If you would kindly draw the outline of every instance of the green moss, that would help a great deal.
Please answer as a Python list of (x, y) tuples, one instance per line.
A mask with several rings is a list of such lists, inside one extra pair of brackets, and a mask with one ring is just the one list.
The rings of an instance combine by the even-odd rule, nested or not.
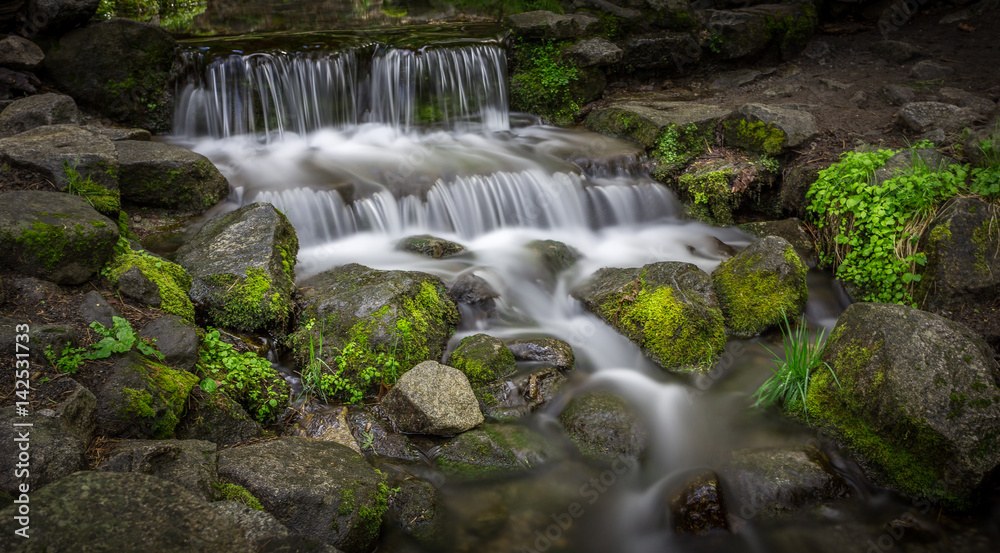
[(65, 236), (64, 229), (60, 226), (47, 224), (37, 220), (32, 223), (30, 230), (24, 230), (17, 241), (26, 244), (46, 269), (51, 271), (61, 264), (70, 248), (69, 243)]
[(705, 222), (728, 226), (734, 223), (732, 212), (736, 205), (736, 197), (731, 191), (730, 181), (733, 176), (733, 170), (726, 169), (704, 173), (688, 173), (680, 176), (677, 182), (684, 195), (690, 198), (691, 203), (688, 207), (692, 215)]
[(354, 512), (357, 507), (353, 488), (346, 488), (341, 491), (340, 505), (338, 507), (338, 515), (345, 516)]
[[(120, 193), (118, 189), (111, 190), (101, 184), (94, 182), (89, 175), (84, 177), (76, 169), (76, 165), (70, 165), (67, 161), (63, 167), (66, 186), (65, 191), (82, 197), (97, 211), (112, 218), (116, 218), (120, 210)], [(105, 171), (113, 182), (117, 180), (117, 173), (113, 168)]]
[(723, 123), (723, 128), (727, 143), (748, 152), (774, 156), (780, 154), (787, 140), (785, 133), (780, 129), (772, 125), (759, 121), (750, 122), (744, 119), (730, 120)]
[(377, 485), (376, 493), (373, 499), (373, 505), (360, 507), (358, 513), (361, 520), (360, 525), (362, 529), (363, 535), (362, 539), (366, 542), (374, 542), (379, 536), (383, 517), (388, 508), (388, 499), (390, 490), (384, 481), (380, 481)]
[(474, 388), (494, 381), (512, 374), (516, 368), (516, 361), (514, 355), (499, 339), (480, 334), (464, 338), (456, 349), (449, 357), (447, 361), (449, 365), (462, 371), (468, 378)]
[(127, 387), (123, 388), (124, 404), (118, 407), (117, 414), (122, 417), (134, 417), (139, 425), (147, 429), (154, 438), (159, 439), (172, 438), (188, 396), (198, 380), (196, 376), (185, 371), (173, 369), (144, 358), (141, 362), (133, 365), (131, 369), (137, 372), (140, 378), (146, 381), (146, 388), (136, 389)]
[(264, 511), (263, 507), (257, 498), (242, 486), (237, 484), (220, 482), (212, 484), (216, 491), (216, 501), (223, 501), (229, 500), (238, 502), (258, 511)]
[(251, 332), (275, 323), (282, 327), (291, 313), (291, 304), (278, 292), (272, 292), (276, 287), (266, 272), (260, 268), (249, 268), (241, 278), (230, 274), (214, 275), (209, 279), (214, 283), (220, 285), (226, 290), (218, 303), (209, 308), (210, 317), (219, 324), (228, 328), (240, 331)]
[(723, 262), (712, 275), (718, 299), (730, 330), (740, 336), (752, 336), (780, 323), (786, 314), (790, 319), (798, 316), (805, 304), (808, 297), (806, 282), (806, 269), (792, 247), (787, 247), (783, 257), (794, 273), (783, 278), (776, 271), (756, 270), (761, 261), (759, 254), (742, 258), (736, 257)]
[(118, 414), (123, 417), (128, 416), (151, 419), (155, 417), (155, 410), (152, 406), (152, 396), (149, 391), (144, 389), (138, 390), (130, 388), (123, 388), (122, 390), (126, 398), (126, 404), (118, 410)]
[(195, 316), (194, 307), (188, 295), (193, 280), (181, 266), (161, 258), (156, 257), (143, 250), (134, 250), (127, 246), (112, 260), (102, 272), (114, 286), (122, 275), (133, 268), (137, 268), (143, 275), (157, 286), (162, 302), (159, 308), (167, 313), (173, 314), (193, 322)]
[(510, 101), (511, 109), (531, 113), (557, 124), (569, 124), (578, 110), (580, 98), (574, 98), (571, 85), (578, 80), (578, 68), (562, 60), (561, 42), (547, 41), (540, 43), (532, 43), (519, 39), (512, 49), (510, 88)]
[(655, 146), (649, 155), (658, 163), (653, 173), (657, 179), (663, 182), (677, 174), (688, 164), (706, 151), (713, 138), (712, 128), (708, 125), (701, 127), (694, 123), (685, 126), (669, 125), (662, 130), (656, 139)]
[(990, 261), (994, 261), (998, 255), (994, 246), (991, 252), (990, 243), (997, 241), (997, 237), (1000, 236), (1000, 222), (995, 218), (991, 217), (973, 231), (972, 241), (976, 246), (974, 266), (979, 273), (986, 275), (991, 274), (992, 270)]

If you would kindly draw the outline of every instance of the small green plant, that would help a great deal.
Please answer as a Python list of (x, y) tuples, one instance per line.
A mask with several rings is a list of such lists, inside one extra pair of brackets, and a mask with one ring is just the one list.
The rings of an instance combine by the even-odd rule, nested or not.
[(540, 44), (532, 44), (518, 41), (514, 48), (516, 69), (511, 79), (511, 108), (529, 112), (557, 122), (569, 122), (580, 107), (572, 96), (571, 85), (578, 80), (578, 72), (576, 67), (563, 61), (559, 46), (556, 42), (550, 40)]
[[(367, 391), (373, 384), (388, 387), (398, 381), (400, 365), (397, 355), (399, 344), (408, 341), (412, 336), (411, 324), (404, 319), (399, 319), (396, 324), (395, 338), (391, 352), (371, 352), (356, 342), (349, 342), (340, 348), (331, 348), (336, 352), (332, 360), (333, 367), (322, 359), (322, 332), (310, 333), (309, 344), (309, 358), (300, 375), (303, 387), (302, 394), (308, 397), (319, 397), (325, 401), (335, 396), (345, 398), (348, 403), (359, 403)], [(307, 331), (312, 331), (316, 320), (310, 320), (303, 328)], [(355, 374), (348, 376), (349, 367), (360, 367)]]
[(710, 51), (716, 54), (720, 54), (722, 50), (721, 47), (723, 42), (722, 37), (717, 34), (712, 33), (708, 40), (708, 47)]
[(209, 393), (223, 388), (235, 401), (242, 403), (259, 422), (270, 422), (276, 418), (281, 408), (288, 403), (288, 385), (268, 360), (251, 352), (239, 353), (232, 346), (221, 339), (219, 330), (209, 327), (202, 344), (196, 369), (203, 378), (200, 388)]
[(212, 485), (216, 491), (218, 501), (229, 500), (236, 501), (258, 511), (264, 511), (263, 507), (257, 498), (242, 486), (233, 483), (217, 482)]
[(46, 357), (53, 366), (61, 372), (73, 374), (78, 371), (86, 361), (107, 358), (114, 354), (126, 353), (134, 348), (142, 354), (163, 361), (163, 356), (153, 345), (154, 341), (138, 336), (134, 329), (126, 319), (115, 316), (113, 320), (113, 327), (109, 329), (97, 321), (91, 322), (90, 327), (102, 338), (88, 348), (74, 347), (67, 343), (60, 354), (56, 355), (51, 346), (47, 346), (44, 352)]
[(373, 432), (369, 431), (363, 431), (361, 437), (362, 435), (362, 442), (360, 445), (362, 450), (374, 450), (373, 448), (374, 440), (375, 436)]
[(772, 368), (774, 374), (763, 383), (753, 395), (754, 407), (765, 408), (780, 402), (788, 411), (801, 411), (808, 418), (806, 406), (810, 375), (816, 369), (827, 368), (839, 387), (839, 381), (829, 364), (821, 360), (824, 331), (820, 331), (814, 342), (810, 342), (804, 317), (800, 322), (797, 328), (793, 330), (783, 310), (784, 324), (781, 328), (783, 339), (784, 359), (768, 348), (777, 363), (777, 368)]
[(83, 197), (90, 205), (103, 214), (114, 217), (118, 212), (120, 207), (120, 200), (117, 190), (112, 191), (93, 181), (90, 175), (84, 176), (77, 170), (78, 162), (71, 163), (64, 160), (63, 168), (66, 185), (65, 192)]

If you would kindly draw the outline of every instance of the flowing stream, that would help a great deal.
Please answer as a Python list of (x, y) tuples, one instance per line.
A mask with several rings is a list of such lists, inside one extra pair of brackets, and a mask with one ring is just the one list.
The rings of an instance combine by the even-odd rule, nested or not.
[[(508, 114), (505, 50), (495, 40), (434, 44), (414, 49), (371, 44), (339, 50), (217, 55), (195, 50), (189, 56), (191, 80), (179, 90), (174, 139), (213, 160), (236, 189), (230, 199), (207, 216), (251, 202), (268, 201), (287, 213), (302, 242), (296, 272), (300, 279), (351, 261), (377, 268), (426, 271), (450, 282), (469, 272), (486, 279), (501, 295), (496, 316), (465, 317), (450, 346), (478, 331), (505, 338), (551, 336), (571, 343), (578, 362), (563, 397), (524, 421), (557, 439), (555, 415), (572, 395), (591, 389), (613, 389), (630, 400), (650, 426), (651, 444), (642, 466), (585, 491), (580, 484), (592, 475), (575, 460), (543, 467), (526, 477), (499, 483), (511, 519), (506, 530), (488, 541), (488, 551), (802, 551), (811, 542), (843, 533), (843, 526), (864, 525), (872, 512), (893, 512), (907, 507), (857, 483), (856, 494), (883, 498), (831, 507), (798, 524), (771, 526), (751, 508), (729, 504), (744, 525), (736, 534), (700, 541), (672, 534), (664, 523), (662, 489), (698, 468), (721, 469), (730, 452), (741, 448), (806, 444), (817, 437), (808, 429), (775, 414), (749, 409), (749, 395), (769, 374), (770, 356), (759, 340), (731, 340), (715, 371), (694, 381), (669, 375), (644, 358), (636, 346), (580, 307), (567, 291), (602, 266), (630, 267), (665, 260), (689, 262), (710, 273), (726, 255), (720, 242), (739, 249), (752, 239), (736, 229), (712, 227), (685, 219), (671, 191), (648, 176), (641, 147), (580, 129), (549, 128), (522, 114)], [(829, 330), (844, 307), (828, 277), (810, 274), (809, 323)], [(573, 267), (553, 277), (525, 245), (534, 240), (558, 240), (578, 249), (585, 257)], [(426, 233), (461, 243), (468, 251), (439, 261), (395, 249), (402, 237)], [(444, 497), (459, 512), (481, 509), (483, 487), (445, 483)], [(586, 508), (568, 527), (550, 528), (574, 501)], [(856, 470), (825, 443), (837, 460), (835, 466), (849, 482), (860, 482)]]

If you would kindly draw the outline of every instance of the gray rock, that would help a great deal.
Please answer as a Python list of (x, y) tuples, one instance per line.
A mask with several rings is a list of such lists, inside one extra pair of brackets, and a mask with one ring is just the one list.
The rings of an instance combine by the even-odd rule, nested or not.
[(916, 63), (911, 69), (908, 76), (912, 79), (917, 80), (933, 80), (944, 79), (951, 76), (954, 72), (953, 68), (935, 63), (929, 60), (925, 60)]
[(97, 322), (107, 328), (113, 328), (113, 317), (120, 315), (104, 298), (99, 291), (90, 291), (82, 296), (78, 312), (79, 318), (86, 326), (93, 322)]
[(701, 51), (689, 33), (683, 32), (672, 32), (666, 31), (649, 34), (633, 35), (628, 38), (623, 45), (623, 59), (626, 65), (634, 70), (670, 70), (675, 73), (683, 73), (686, 67), (695, 65), (700, 61)]
[[(58, 419), (35, 413), (24, 416), (17, 416), (13, 407), (0, 409), (0, 437), (6, 445), (5, 449), (7, 453), (0, 458), (0, 491), (11, 494), (17, 497), (19, 484), (26, 483), (30, 486), (32, 506), (35, 505), (37, 489), (86, 467), (86, 458), (85, 454), (88, 444), (81, 437), (66, 429)], [(29, 470), (25, 479), (17, 475), (19, 443), (27, 443), (29, 447)], [(32, 424), (32, 427), (13, 427), (14, 423)], [(14, 442), (25, 436), (28, 441)]]
[(249, 416), (242, 406), (233, 400), (221, 389), (210, 394), (203, 391), (199, 386), (195, 386), (188, 397), (187, 407), (175, 429), (175, 435), (178, 439), (191, 440), (207, 440), (221, 446), (247, 442), (264, 435), (263, 427)]
[(560, 370), (567, 371), (573, 369), (575, 365), (575, 357), (572, 347), (567, 342), (552, 338), (540, 338), (536, 339), (508, 339), (503, 342), (518, 361), (539, 362), (544, 363)]
[(116, 224), (96, 211), (81, 197), (57, 192), (29, 191), (12, 191), (0, 195), (0, 267), (62, 284), (81, 284), (95, 275), (105, 264), (112, 254), (119, 232)]
[(819, 78), (818, 81), (822, 84), (828, 88), (832, 90), (847, 90), (854, 85), (850, 83), (846, 83), (829, 78)]
[(972, 124), (982, 117), (972, 111), (949, 104), (937, 102), (910, 102), (902, 106), (896, 115), (897, 119), (906, 127), (913, 131), (922, 133), (938, 127), (947, 132), (957, 131)]
[(66, 430), (81, 438), (84, 444), (90, 444), (96, 425), (97, 401), (95, 395), (89, 390), (71, 378), (66, 377), (53, 381), (40, 385), (38, 389), (39, 394), (44, 393), (47, 386), (56, 386), (63, 391), (59, 396), (59, 405), (49, 405), (46, 410), (48, 415), (58, 420)]
[(888, 102), (893, 105), (901, 106), (916, 100), (916, 93), (914, 89), (903, 85), (893, 84), (888, 84), (883, 87), (883, 94)]
[(30, 333), (30, 342), (32, 346), (29, 359), (37, 364), (43, 364), (48, 362), (45, 354), (50, 351), (55, 355), (60, 354), (67, 345), (76, 345), (77, 339), (75, 328), (70, 325), (48, 324), (50, 325), (32, 325)]
[(723, 494), (722, 487), (717, 474), (709, 470), (692, 476), (686, 480), (682, 487), (669, 495), (668, 502), (670, 515), (669, 526), (678, 534), (706, 535), (720, 532), (729, 533), (730, 529), (726, 504)]
[(26, 30), (30, 33), (56, 34), (87, 23), (96, 13), (100, 0), (28, 0), (28, 11), (25, 24)]
[(31, 277), (24, 277), (20, 278), (13, 278), (8, 281), (9, 292), (12, 297), (17, 296), (25, 300), (36, 302), (48, 301), (54, 297), (61, 297), (64, 293), (63, 289), (57, 284), (43, 280)]
[(997, 110), (996, 104), (988, 99), (977, 95), (968, 95), (958, 100), (957, 105), (972, 111), (978, 114), (983, 118), (988, 118), (994, 114)]
[[(20, 97), (27, 95), (36, 94), (41, 86), (41, 83), (35, 75), (29, 72), (16, 72), (0, 66), (0, 101), (5, 102), (10, 99)], [(5, 108), (7, 104), (3, 104)]]
[(879, 57), (896, 64), (901, 64), (917, 57), (925, 55), (923, 49), (906, 42), (891, 40), (885, 40), (870, 44), (870, 50)]
[(928, 131), (920, 136), (920, 140), (925, 140), (930, 142), (936, 146), (941, 146), (947, 141), (947, 134), (941, 128), (936, 128)]
[(495, 311), (495, 301), (500, 295), (486, 280), (471, 273), (465, 273), (458, 278), (450, 289), (450, 293), (457, 303), (472, 305), (488, 313)]
[(297, 437), (286, 437), (280, 439), (227, 449), (219, 453), (219, 477), (242, 486), (259, 499), (265, 509), (292, 532), (316, 539), (350, 553), (370, 552), (376, 541), (386, 506), (387, 489), (381, 476), (357, 453), (340, 444), (315, 441)]
[(728, 60), (748, 57), (762, 54), (771, 43), (771, 35), (766, 18), (759, 14), (743, 11), (715, 10), (704, 10), (704, 14), (707, 19), (706, 26), (712, 33), (710, 40), (709, 47), (713, 54), (723, 59)]
[(406, 479), (391, 496), (388, 506), (388, 519), (400, 529), (404, 535), (408, 536), (426, 547), (440, 546), (447, 542), (447, 533), (449, 529), (446, 504), (435, 487), (426, 482), (415, 479)]
[(66, 124), (75, 125), (80, 122), (80, 115), (76, 105), (71, 97), (59, 94), (48, 93), (31, 96), (18, 100), (12, 103), (0, 113), (0, 137), (8, 137), (38, 127), (48, 125)]
[(407, 251), (436, 259), (453, 256), (464, 252), (465, 248), (459, 244), (426, 234), (406, 237), (397, 244), (397, 249)]
[(119, 276), (115, 283), (115, 288), (126, 297), (135, 300), (140, 303), (154, 307), (160, 307), (163, 302), (159, 287), (138, 267), (133, 266)]
[(355, 439), (346, 418), (348, 411), (347, 407), (339, 406), (328, 407), (311, 404), (306, 407), (307, 412), (287, 431), (285, 435), (299, 436), (322, 441), (334, 442), (346, 446), (360, 454), (362, 453), (358, 443)]
[(603, 38), (598, 37), (581, 41), (566, 50), (565, 55), (579, 67), (583, 67), (606, 66), (615, 64), (621, 61), (624, 53), (622, 49), (613, 43)]
[(563, 456), (559, 449), (542, 435), (521, 425), (515, 424), (486, 424), (481, 428), (465, 432), (441, 446), (435, 459), (437, 467), (448, 475), (464, 480), (477, 480), (507, 475), (522, 472), (561, 460)]
[(807, 404), (810, 423), (837, 438), (852, 449), (876, 483), (898, 489), (904, 493), (941, 502), (948, 507), (968, 507), (985, 478), (1000, 464), (1000, 404), (997, 400), (1000, 375), (991, 349), (969, 328), (939, 316), (901, 305), (854, 303), (842, 313), (823, 350), (822, 360), (831, 366), (837, 381), (826, 371), (815, 372), (810, 383)]
[(161, 142), (122, 140), (113, 142), (118, 154), (120, 166), (119, 184), (123, 201), (134, 205), (202, 212), (213, 206), (229, 194), (228, 181), (206, 157), (181, 147)]
[(515, 36), (527, 38), (538, 38), (563, 39), (584, 36), (598, 27), (598, 18), (583, 14), (565, 15), (558, 15), (548, 11), (539, 10), (509, 15), (504, 22)]
[(102, 136), (114, 142), (123, 141), (151, 141), (151, 134), (147, 129), (131, 128), (107, 127), (100, 127), (88, 125), (81, 127), (90, 132)]
[(39, 47), (29, 40), (16, 35), (10, 35), (0, 41), (0, 66), (8, 67), (17, 70), (32, 70), (39, 66), (44, 59), (44, 53)]
[[(207, 503), (176, 484), (146, 474), (120, 473), (78, 472), (40, 490), (32, 489), (30, 539), (6, 542), (8, 553), (39, 553), (55, 551), (80, 551), (83, 546), (95, 547), (97, 543), (103, 551), (135, 551), (138, 543), (146, 551), (186, 551), (202, 553), (245, 553), (252, 550), (242, 532)], [(0, 531), (10, 537), (20, 525), (15, 522), (16, 505), (0, 511)]]
[(218, 460), (217, 445), (211, 442), (196, 440), (123, 440), (117, 444), (116, 448), (106, 455), (96, 470), (104, 472), (133, 472), (152, 475), (177, 484), (204, 500), (209, 501), (215, 496), (213, 486), (218, 480), (216, 469)]
[(172, 315), (166, 315), (157, 318), (145, 325), (139, 333), (141, 337), (153, 340), (158, 350), (163, 354), (165, 363), (173, 367), (189, 370), (193, 369), (198, 360), (198, 350), (199, 342), (196, 326), (182, 318)]
[(726, 145), (754, 152), (762, 152), (772, 156), (783, 151), (801, 146), (818, 135), (819, 131), (815, 117), (805, 110), (789, 107), (761, 104), (746, 104), (735, 111), (724, 123), (724, 141)]
[(640, 458), (647, 447), (649, 438), (645, 422), (641, 420), (637, 412), (620, 396), (607, 392), (588, 392), (571, 400), (559, 415), (558, 419), (570, 439), (585, 457), (603, 461), (610, 462), (620, 457)]
[(779, 83), (763, 91), (763, 95), (768, 97), (777, 98), (789, 97), (802, 89), (802, 85), (795, 83)]
[(577, 249), (555, 240), (534, 240), (526, 244), (526, 249), (533, 253), (539, 263), (546, 272), (547, 277), (551, 278), (573, 266), (583, 255)]
[(212, 323), (233, 330), (248, 332), (283, 328), (290, 319), (292, 309), (291, 296), (294, 285), (294, 267), (299, 245), (294, 229), (285, 216), (268, 203), (259, 202), (244, 206), (234, 211), (212, 218), (187, 242), (178, 249), (174, 260), (191, 274), (193, 282), (189, 294), (192, 300), (203, 308)]
[(716, 77), (709, 85), (709, 89), (719, 91), (737, 88), (755, 82), (766, 75), (761, 70), (745, 68), (724, 73)]
[(729, 115), (730, 110), (713, 105), (690, 102), (673, 102), (646, 100), (627, 100), (611, 103), (605, 107), (592, 109), (586, 120), (587, 128), (605, 134), (633, 140), (642, 144), (647, 148), (654, 148), (660, 135), (664, 132), (687, 128), (692, 124), (702, 131), (713, 129), (718, 121)]
[(516, 361), (512, 352), (507, 348), (501, 339), (484, 334), (476, 334), (462, 339), (459, 345), (449, 355), (446, 361), (447, 365), (463, 372), (473, 387), (477, 387), (511, 375), (516, 369)]
[(545, 405), (559, 394), (568, 380), (557, 368), (543, 367), (526, 373), (522, 373), (475, 389), (475, 393), (485, 418), (492, 422), (513, 422), (523, 418)]
[(256, 510), (235, 500), (213, 502), (211, 506), (215, 511), (241, 530), (247, 541), (261, 548), (274, 538), (283, 538), (289, 535), (288, 529), (272, 515), (267, 512)]
[(404, 432), (443, 435), (453, 435), (471, 429), (483, 422), (483, 417), (468, 379), (460, 370), (432, 361), (426, 361), (417, 365), (405, 373), (383, 400), (382, 406), (396, 425)]
[(828, 462), (823, 454), (814, 448), (766, 448), (735, 451), (724, 475), (732, 484), (741, 504), (751, 506), (755, 512), (771, 515), (782, 512), (793, 511), (807, 504), (837, 499), (850, 495), (850, 489), (839, 476), (832, 473), (828, 467)]
[(149, 438), (164, 439), (173, 437), (179, 418), (184, 411), (187, 398), (200, 379), (187, 371), (173, 369), (148, 361), (134, 352), (117, 359), (101, 390), (95, 394), (98, 399), (97, 424), (103, 434), (109, 437), (130, 438)]
[(406, 435), (393, 431), (391, 423), (387, 419), (380, 415), (383, 411), (379, 409), (370, 409), (364, 406), (352, 406), (349, 410), (347, 417), (348, 423), (355, 440), (362, 448), (362, 452), (406, 461), (423, 462), (425, 458), (421, 452), (410, 440)]

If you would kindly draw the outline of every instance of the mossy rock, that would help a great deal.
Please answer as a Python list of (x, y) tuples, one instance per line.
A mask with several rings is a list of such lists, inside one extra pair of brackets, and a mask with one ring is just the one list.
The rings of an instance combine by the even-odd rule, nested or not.
[(769, 236), (778, 236), (788, 241), (800, 256), (810, 266), (815, 266), (818, 262), (815, 242), (802, 221), (794, 216), (787, 219), (768, 221), (758, 221), (740, 224), (737, 228), (760, 239)]
[(568, 380), (557, 368), (545, 367), (476, 388), (474, 392), (485, 419), (492, 422), (515, 422), (529, 415), (559, 395)]
[(723, 122), (723, 142), (725, 146), (736, 148), (748, 153), (772, 156), (779, 155), (786, 151), (801, 146), (819, 134), (816, 118), (810, 113), (801, 109), (763, 104), (746, 104), (738, 109)]
[(397, 526), (402, 533), (427, 547), (441, 547), (447, 540), (449, 533), (448, 515), (445, 502), (436, 488), (427, 482), (416, 479), (408, 479), (400, 484), (389, 500), (388, 518), (391, 523)]
[(415, 235), (404, 238), (397, 245), (397, 249), (408, 251), (436, 259), (457, 255), (465, 251), (465, 248), (460, 244), (429, 235)]
[(562, 242), (551, 240), (534, 240), (526, 244), (526, 249), (532, 253), (548, 274), (547, 276), (551, 278), (573, 266), (583, 255), (579, 250)]
[(342, 357), (346, 364), (342, 376), (363, 392), (374, 392), (379, 382), (362, 382), (358, 372), (376, 363), (379, 356), (388, 356), (398, 362), (400, 375), (422, 361), (441, 359), (448, 341), (454, 331), (459, 318), (458, 311), (443, 282), (436, 276), (414, 271), (380, 271), (357, 264), (349, 264), (318, 274), (300, 283), (303, 290), (301, 303), (302, 309), (295, 330), (289, 337), (288, 342), (300, 367), (308, 363), (311, 346), (330, 367), (338, 367), (336, 359), (347, 347), (352, 353)]
[(701, 138), (710, 137), (717, 122), (729, 114), (730, 110), (713, 105), (688, 102), (647, 101), (630, 100), (611, 103), (605, 107), (592, 110), (586, 120), (587, 128), (600, 133), (636, 141), (651, 149), (656, 148), (661, 135), (665, 133), (672, 133), (678, 136), (677, 146), (669, 148), (678, 157), (697, 157), (705, 148)]
[(763, 4), (735, 10), (708, 10), (706, 26), (710, 31), (705, 46), (711, 56), (725, 60), (747, 60), (758, 59), (773, 53), (785, 60), (791, 59), (804, 48), (815, 31), (818, 23), (817, 9), (810, 2), (794, 2), (781, 4)]
[(558, 419), (569, 438), (577, 447), (584, 457), (605, 462), (611, 462), (620, 457), (640, 458), (648, 445), (648, 431), (645, 423), (640, 419), (638, 414), (624, 398), (612, 393), (599, 391), (586, 393), (571, 400), (559, 415)]
[(12, 191), (0, 195), (0, 267), (61, 284), (81, 284), (94, 276), (108, 260), (119, 237), (119, 230), (113, 221), (95, 211), (82, 197), (56, 192), (32, 191)]
[(182, 210), (190, 212), (203, 212), (225, 198), (229, 192), (228, 181), (208, 159), (201, 155), (184, 148), (166, 143), (134, 140), (124, 140), (114, 142), (120, 165), (119, 185), (123, 202), (134, 205)]
[(901, 305), (857, 303), (845, 309), (827, 341), (821, 358), (834, 371), (816, 370), (811, 378), (806, 405), (809, 422), (841, 440), (853, 451), (874, 481), (912, 496), (927, 498), (953, 508), (966, 508), (975, 504), (981, 484), (1000, 463), (1000, 377), (992, 350), (975, 333), (963, 325), (923, 311)]
[(695, 164), (677, 178), (674, 187), (681, 199), (687, 202), (685, 206), (692, 216), (707, 223), (725, 226), (732, 225), (734, 221), (733, 213), (740, 204), (740, 196), (732, 191), (737, 169), (735, 164), (728, 160), (719, 158), (706, 160)]
[(251, 417), (242, 406), (232, 399), (221, 389), (208, 394), (199, 387), (194, 387), (189, 397), (188, 406), (175, 429), (175, 435), (178, 439), (193, 440), (207, 440), (220, 445), (229, 445), (246, 442), (263, 436), (264, 432), (260, 424)]
[(726, 319), (727, 329), (736, 336), (747, 337), (756, 335), (787, 320), (796, 321), (804, 308), (808, 297), (806, 277), (807, 269), (793, 247), (785, 239), (775, 236), (769, 236), (756, 241), (732, 258), (721, 263), (711, 275), (719, 303)]
[(481, 427), (462, 434), (442, 445), (435, 460), (437, 467), (447, 475), (462, 480), (477, 480), (497, 478), (527, 471), (563, 459), (561, 451), (542, 435), (524, 426), (516, 424), (486, 424)]
[(660, 262), (637, 268), (605, 268), (598, 271), (587, 281), (571, 291), (571, 295), (582, 302), (583, 306), (624, 335), (641, 348), (644, 353), (666, 370), (675, 371), (707, 370), (725, 346), (725, 322), (713, 292), (710, 277), (692, 264), (676, 262)]
[(257, 202), (211, 219), (187, 242), (176, 252), (175, 261), (187, 270), (193, 280), (189, 295), (204, 313), (210, 323), (233, 330), (247, 332), (266, 330), (282, 333), (290, 320), (292, 312), (291, 294), (294, 287), (294, 268), (298, 251), (298, 241), (294, 229), (285, 216), (268, 203)]
[(134, 353), (129, 353), (116, 361), (111, 374), (98, 394), (98, 428), (105, 436), (123, 438), (154, 438), (159, 439), (172, 438), (176, 427), (184, 411), (189, 394), (199, 381), (198, 377), (189, 372), (168, 367)]
[(195, 320), (195, 308), (188, 295), (192, 285), (192, 277), (179, 265), (143, 250), (135, 250), (130, 247), (110, 261), (104, 272), (109, 282), (120, 289), (126, 296), (191, 322)]
[(508, 376), (516, 370), (516, 361), (512, 352), (506, 347), (501, 339), (484, 334), (477, 334), (463, 339), (455, 350), (450, 353), (446, 364), (462, 371), (467, 377), (474, 388)]

